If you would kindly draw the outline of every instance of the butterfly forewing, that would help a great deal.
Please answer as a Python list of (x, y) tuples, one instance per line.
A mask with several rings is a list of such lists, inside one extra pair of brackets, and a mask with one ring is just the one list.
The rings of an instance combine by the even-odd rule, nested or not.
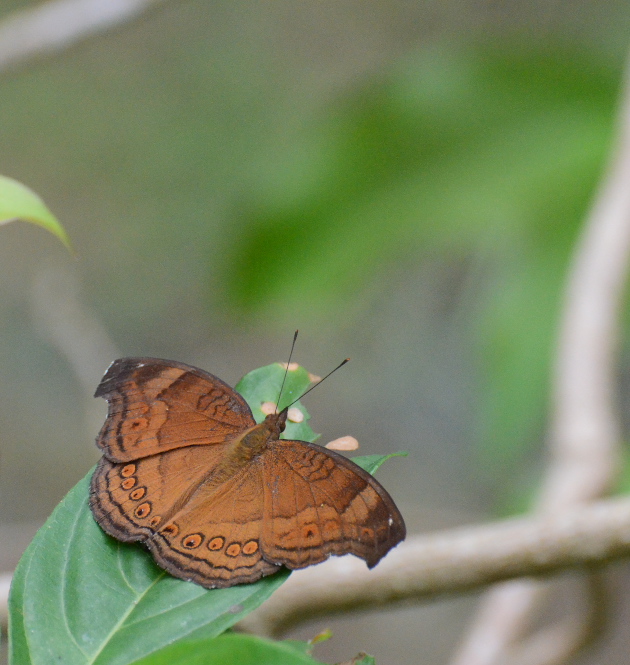
[(169, 450), (186, 446), (214, 444), (230, 440), (246, 429), (256, 424), (245, 399), (217, 377), (191, 366), (176, 362), (150, 358), (124, 358), (114, 362), (107, 371), (94, 395), (105, 397), (108, 402), (108, 416), (96, 442), (111, 461), (126, 462)]

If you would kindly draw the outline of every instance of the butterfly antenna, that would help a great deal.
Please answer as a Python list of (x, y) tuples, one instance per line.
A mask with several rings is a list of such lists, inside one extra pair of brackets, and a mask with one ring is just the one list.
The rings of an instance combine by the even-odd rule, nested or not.
[(294, 349), (299, 331), (297, 329), (294, 334), (293, 340), (290, 352), (283, 379), (278, 396), (276, 403), (276, 413), (278, 410), (279, 404), (282, 393), (286, 380), (288, 373), (291, 360)]
[(343, 366), (350, 361), (350, 358), (346, 358), (336, 367), (320, 380), (308, 389), (299, 397), (286, 407), (285, 408), (287, 409), (301, 399), (324, 381), (335, 372)]

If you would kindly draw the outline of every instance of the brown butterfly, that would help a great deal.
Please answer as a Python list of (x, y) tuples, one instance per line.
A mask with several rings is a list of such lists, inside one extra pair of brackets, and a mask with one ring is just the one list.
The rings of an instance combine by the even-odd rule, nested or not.
[(94, 394), (108, 400), (108, 416), (96, 442), (103, 454), (91, 481), (90, 506), (97, 523), (109, 534), (120, 541), (143, 541), (159, 565), (174, 576), (211, 588), (252, 582), (277, 571), (283, 565), (293, 570), (321, 562), (330, 556), (351, 553), (364, 559), (370, 568), (407, 535), (403, 518), (388, 493), (372, 476), (341, 455), (309, 442), (279, 439), (287, 420), (287, 408), (257, 424), (244, 398), (217, 377), (184, 363), (151, 358), (123, 358), (112, 363)]

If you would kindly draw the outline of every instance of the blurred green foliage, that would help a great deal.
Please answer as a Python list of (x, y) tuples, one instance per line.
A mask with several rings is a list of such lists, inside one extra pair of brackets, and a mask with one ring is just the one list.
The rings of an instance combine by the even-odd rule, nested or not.
[(545, 411), (550, 358), (562, 284), (572, 246), (590, 202), (609, 147), (619, 71), (590, 53), (556, 46), (544, 50), (522, 46), (464, 50), (446, 44), (420, 51), (327, 107), (303, 129), (301, 140), (263, 163), (234, 210), (234, 232), (225, 265), (226, 299), (235, 315), (286, 318), (290, 315), (315, 316), (353, 309), (350, 303), (394, 265), (412, 265), (428, 258), (464, 266), (473, 289), (461, 292), (460, 307), (466, 312), (479, 362), (478, 439), (492, 464), (509, 461), (540, 433)]

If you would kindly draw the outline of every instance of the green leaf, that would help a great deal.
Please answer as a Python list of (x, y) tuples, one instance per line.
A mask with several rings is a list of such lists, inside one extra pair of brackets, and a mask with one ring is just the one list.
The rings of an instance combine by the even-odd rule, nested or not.
[(254, 583), (223, 589), (206, 590), (198, 585), (173, 578), (155, 565), (149, 553), (139, 545), (120, 543), (104, 533), (93, 519), (87, 502), (90, 473), (72, 489), (40, 530), (22, 558), (15, 573), (9, 601), (11, 654), (10, 665), (48, 665), (56, 661), (68, 665), (126, 665), (180, 639), (206, 639), (219, 635), (264, 601), (289, 575), (283, 571)]
[(353, 462), (372, 475), (376, 472), (385, 461), (393, 457), (406, 457), (409, 452), (403, 451), (401, 452), (392, 453), (384, 455), (376, 455), (358, 456), (350, 458)]
[(284, 640), (283, 643), (293, 649), (298, 653), (305, 655), (311, 655), (313, 647), (311, 643), (299, 640), (290, 640)]
[[(9, 614), (8, 618), (9, 626), (9, 663), (16, 665), (31, 663), (25, 625), (23, 596), (24, 590), (23, 577), (25, 573), (29, 568), (33, 550), (30, 546), (21, 558), (17, 569), (13, 577), (11, 587), (9, 601)], [(23, 571), (21, 578), (20, 571)]]
[(209, 640), (182, 643), (168, 647), (148, 657), (134, 663), (134, 665), (224, 665), (228, 664), (249, 665), (315, 665), (320, 662), (313, 659), (308, 655), (302, 652), (289, 642), (276, 642), (250, 635), (232, 633)]
[[(285, 375), (285, 369), (279, 362), (251, 371), (237, 383), (236, 389), (247, 401), (257, 422), (264, 420), (265, 415), (261, 410), (261, 405), (266, 402), (275, 404)], [(280, 407), (285, 406), (304, 393), (312, 383), (309, 373), (301, 365), (288, 371), (282, 394)], [(298, 400), (293, 406), (302, 411), (305, 419), (300, 423), (288, 421), (282, 439), (295, 439), (312, 442), (318, 439), (319, 435), (314, 432), (308, 424), (310, 416), (303, 405)]]
[(59, 222), (37, 194), (16, 180), (0, 175), (0, 224), (6, 223), (20, 219), (42, 226), (60, 239), (71, 252), (72, 248), (68, 237), (64, 229)]
[(325, 629), (321, 631), (308, 641), (307, 644), (311, 649), (317, 644), (327, 641), (333, 637), (333, 632), (329, 629)]

